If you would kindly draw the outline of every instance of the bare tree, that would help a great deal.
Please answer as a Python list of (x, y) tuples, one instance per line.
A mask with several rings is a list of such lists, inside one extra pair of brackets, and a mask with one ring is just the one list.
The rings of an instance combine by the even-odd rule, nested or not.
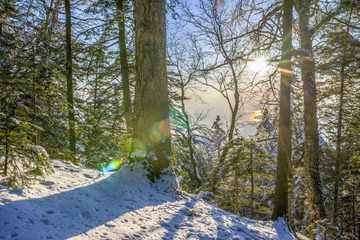
[[(240, 5), (235, 8), (230, 8), (226, 1), (206, 0), (200, 0), (197, 7), (198, 13), (196, 14), (192, 12), (189, 6), (183, 5), (184, 14), (188, 23), (194, 26), (196, 30), (192, 34), (196, 41), (201, 41), (205, 49), (201, 67), (202, 75), (201, 83), (206, 86), (215, 90), (225, 98), (228, 104), (231, 114), (230, 125), (228, 131), (228, 141), (233, 141), (237, 123), (240, 117), (239, 111), (249, 99), (249, 94), (251, 87), (251, 81), (244, 75), (245, 71), (249, 56), (253, 53), (252, 42), (250, 37), (252, 26), (250, 19), (253, 13), (248, 9), (245, 9), (245, 5)], [(213, 176), (214, 176), (212, 186), (214, 192), (218, 180), (218, 168), (215, 168)], [(219, 160), (219, 166), (224, 161), (227, 153), (226, 147)], [(254, 7), (250, 3), (249, 8)]]
[[(230, 9), (226, 1), (204, 0), (200, 0), (198, 7), (199, 13), (195, 14), (191, 11), (190, 7), (185, 5), (183, 9), (186, 17), (186, 21), (193, 25), (196, 29), (193, 34), (197, 41), (201, 41), (209, 50), (206, 52), (207, 58), (203, 60), (202, 72), (205, 77), (201, 83), (216, 90), (225, 98), (228, 103), (231, 113), (231, 118), (228, 136), (229, 142), (233, 139), (237, 121), (239, 116), (239, 111), (247, 100), (244, 93), (249, 89), (248, 78), (244, 77), (244, 73), (249, 56), (252, 52), (251, 43), (249, 36), (250, 20), (251, 13), (245, 10)], [(247, 21), (244, 26), (244, 20)], [(210, 77), (210, 73), (214, 76)]]
[[(201, 64), (202, 54), (196, 46), (196, 41), (192, 38), (184, 38), (174, 37), (169, 40), (168, 49), (169, 73), (169, 78), (172, 84), (179, 90), (180, 90), (179, 99), (181, 105), (182, 121), (185, 125), (186, 130), (185, 137), (187, 141), (187, 146), (189, 150), (189, 157), (192, 167), (191, 175), (194, 179), (196, 183), (196, 188), (199, 188), (203, 184), (199, 173), (198, 163), (195, 154), (195, 150), (193, 145), (194, 139), (193, 129), (190, 125), (190, 118), (186, 110), (185, 102), (188, 98), (186, 96), (186, 91), (189, 90), (190, 86), (194, 87), (194, 83), (196, 83), (199, 76), (199, 69)], [(191, 90), (196, 94), (193, 87)]]

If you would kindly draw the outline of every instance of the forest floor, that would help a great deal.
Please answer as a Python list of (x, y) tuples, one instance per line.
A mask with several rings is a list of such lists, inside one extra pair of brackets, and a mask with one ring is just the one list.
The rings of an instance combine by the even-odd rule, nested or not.
[[(113, 173), (104, 174), (98, 171), (77, 166), (57, 160), (51, 160), (55, 173), (46, 177), (46, 181), (35, 183), (30, 189), (26, 188), (9, 189), (5, 186), (0, 186), (0, 239), (25, 239), (29, 240), (46, 239), (186, 239), (221, 239), (258, 240), (262, 239), (285, 240), (295, 239), (282, 221), (273, 222), (269, 221), (257, 221), (239, 217), (223, 210), (193, 195), (183, 192), (183, 196), (178, 195), (166, 187), (172, 183), (170, 179), (164, 179), (157, 184), (153, 184), (144, 176), (138, 165), (132, 171), (128, 165)], [(302, 240), (307, 238), (300, 236)]]

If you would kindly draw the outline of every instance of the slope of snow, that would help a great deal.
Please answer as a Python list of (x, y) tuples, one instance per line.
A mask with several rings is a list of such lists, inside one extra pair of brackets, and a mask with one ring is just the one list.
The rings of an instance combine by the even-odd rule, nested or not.
[(185, 192), (180, 196), (166, 188), (172, 182), (167, 179), (156, 184), (152, 184), (143, 174), (140, 164), (131, 169), (128, 165), (117, 172), (104, 175), (99, 171), (88, 169), (57, 160), (52, 160), (52, 165), (55, 170), (55, 174), (46, 177), (46, 182), (38, 182), (29, 189), (24, 188), (12, 189), (0, 185), (0, 239), (157, 239), (237, 239), (241, 240), (276, 239), (282, 240), (295, 239), (281, 221), (275, 223), (271, 222), (256, 221), (238, 217)]

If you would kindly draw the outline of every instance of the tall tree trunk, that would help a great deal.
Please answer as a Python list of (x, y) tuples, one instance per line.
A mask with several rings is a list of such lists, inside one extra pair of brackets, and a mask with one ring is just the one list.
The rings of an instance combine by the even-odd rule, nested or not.
[(279, 129), (276, 177), (274, 207), (272, 215), (272, 220), (277, 220), (278, 217), (286, 217), (288, 212), (288, 184), (289, 170), (291, 167), (291, 127), (290, 93), (291, 83), (291, 60), (292, 34), (293, 0), (284, 0), (283, 22), (282, 52), (280, 66), (281, 71), (280, 88), (280, 110)]
[[(147, 150), (146, 154), (146, 158), (148, 162), (149, 179), (153, 181), (160, 177), (163, 169), (167, 168), (170, 164), (170, 125), (168, 117), (169, 109), (169, 104), (167, 83), (166, 66), (166, 0), (158, 0), (154, 1), (144, 0), (134, 0), (135, 33), (136, 59), (136, 83), (134, 104), (135, 122), (134, 120), (133, 138), (140, 140)], [(140, 160), (145, 154), (137, 155), (140, 149), (137, 144), (133, 144), (130, 158)]]
[[(35, 46), (33, 46), (32, 51), (33, 57), (32, 55), (31, 61), (33, 68), (32, 66), (32, 71), (31, 76), (32, 80), (33, 102), (33, 122), (34, 126), (38, 126), (37, 125), (37, 98), (36, 83), (35, 68)], [(38, 132), (36, 127), (35, 127), (34, 131), (34, 135), (32, 136), (32, 140), (33, 144), (38, 145)]]
[[(37, 98), (36, 87), (36, 83), (34, 75), (33, 77), (32, 85), (33, 89), (33, 106), (34, 116), (33, 123), (36, 127), (37, 126), (37, 101), (36, 96)], [(38, 132), (37, 128), (35, 128), (34, 131), (33, 139), (33, 143), (36, 145), (38, 145)]]
[[(348, 40), (349, 26), (347, 26), (346, 37), (345, 35), (343, 54), (340, 73), (340, 96), (339, 107), (337, 127), (336, 145), (335, 168), (334, 175), (335, 173), (334, 188), (333, 193), (332, 214), (331, 221), (334, 226), (337, 222), (338, 201), (339, 191), (339, 179), (341, 156), (342, 124), (343, 116), (344, 94), (345, 73), (346, 57), (347, 48)], [(351, 20), (352, 11), (351, 9), (349, 19), (349, 24)]]
[[(341, 68), (340, 79), (341, 83), (340, 84), (340, 99), (338, 117), (337, 127), (336, 146), (335, 164), (334, 175), (334, 186), (333, 195), (332, 212), (332, 216), (331, 221), (334, 226), (337, 222), (337, 205), (339, 193), (339, 179), (341, 156), (341, 144), (342, 128), (343, 112), (344, 84), (344, 74), (345, 60), (345, 56), (343, 56), (343, 60)], [(346, 46), (345, 44), (344, 51), (344, 55), (346, 50)]]
[(4, 170), (4, 175), (6, 176), (8, 171), (9, 157), (9, 147), (10, 149), (9, 142), (9, 135), (8, 124), (9, 120), (7, 116), (6, 118), (5, 127), (6, 134), (5, 132), (5, 153)]
[(121, 68), (122, 82), (123, 98), (125, 114), (126, 123), (127, 131), (130, 135), (131, 131), (131, 127), (132, 109), (130, 89), (129, 78), (129, 68), (127, 60), (126, 36), (125, 25), (125, 18), (124, 5), (126, 4), (126, 0), (117, 0), (118, 21), (119, 35), (120, 58)]
[(352, 222), (351, 220), (352, 224), (352, 231), (351, 233), (355, 235), (356, 233), (356, 212), (355, 197), (356, 199), (354, 188), (352, 190)]
[(75, 161), (76, 146), (75, 129), (75, 119), (74, 110), (73, 89), (72, 66), (72, 57), (71, 34), (71, 17), (70, 4), (70, 0), (65, 0), (66, 23), (66, 67), (67, 89), (67, 101), (69, 128), (69, 148), (71, 155), (71, 161)]
[(240, 167), (238, 163), (237, 163), (234, 171), (235, 171), (234, 183), (235, 193), (235, 214), (238, 215), (239, 215), (239, 206), (238, 201), (240, 197), (239, 194), (239, 169)]
[(253, 205), (254, 189), (254, 181), (253, 164), (253, 146), (251, 143), (250, 161), (251, 179), (251, 194), (250, 198), (251, 208), (251, 219), (254, 219), (254, 212)]
[[(238, 82), (235, 70), (232, 62), (230, 62), (230, 66), (235, 87), (234, 98), (234, 107), (235, 108), (231, 109), (232, 116), (231, 114), (231, 122), (229, 132), (229, 142), (233, 139), (233, 135), (234, 135), (236, 121), (237, 115), (239, 109), (240, 103), (240, 96), (238, 86)], [(224, 49), (224, 54), (226, 54), (226, 52)], [(227, 152), (226, 152), (222, 154), (227, 154)], [(223, 45), (222, 46), (223, 48)]]
[[(235, 88), (234, 95), (234, 107), (232, 108), (230, 104), (231, 112), (231, 121), (229, 130), (228, 141), (230, 142), (232, 141), (235, 129), (236, 121), (240, 104), (240, 95), (238, 87), (238, 82), (236, 73), (232, 62), (230, 60), (230, 63), (229, 63)], [(218, 176), (220, 168), (216, 168), (214, 172), (214, 177), (212, 183), (212, 190), (215, 195), (216, 192), (216, 186), (219, 180), (219, 176)], [(218, 166), (222, 165), (226, 158), (229, 148), (224, 148), (224, 149), (219, 160)], [(226, 53), (226, 51), (222, 43), (221, 46), (222, 50), (223, 48), (223, 53), (226, 58), (229, 59), (229, 58)]]
[(319, 170), (319, 162), (320, 158), (319, 153), (319, 138), (317, 118), (316, 88), (315, 77), (315, 65), (312, 52), (312, 41), (313, 33), (309, 25), (310, 5), (312, 4), (312, 0), (308, 0), (304, 2), (300, 2), (301, 6), (299, 15), (300, 43), (302, 50), (304, 54), (302, 62), (301, 71), (302, 72), (301, 77), (303, 82), (304, 100), (304, 121), (305, 133), (304, 154), (305, 176), (307, 190), (309, 201), (308, 199), (310, 210), (310, 221), (319, 220), (325, 218), (325, 213), (324, 200), (321, 188), (321, 184)]
[(294, 219), (292, 213), (296, 211), (292, 205), (292, 200), (293, 202), (295, 198), (294, 187), (294, 169), (292, 163), (289, 167), (288, 172), (289, 175), (288, 180), (288, 200), (289, 198), (288, 205), (288, 222), (290, 226), (294, 229), (295, 229), (295, 225)]

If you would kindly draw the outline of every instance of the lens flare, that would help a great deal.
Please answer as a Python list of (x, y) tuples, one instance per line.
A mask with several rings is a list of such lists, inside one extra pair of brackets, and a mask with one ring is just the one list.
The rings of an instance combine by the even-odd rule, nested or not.
[(123, 163), (123, 159), (119, 158), (119, 159), (114, 160), (110, 162), (107, 166), (101, 169), (103, 173), (105, 173), (113, 171), (119, 168), (119, 167), (121, 163), (122, 161)]
[(162, 136), (160, 132), (156, 130), (153, 130), (150, 134), (150, 139), (151, 141), (156, 143), (160, 141), (162, 138)]
[(278, 68), (278, 70), (279, 70), (283, 73), (292, 75), (295, 73), (293, 71), (286, 69), (282, 68)]
[(159, 124), (159, 130), (163, 136), (169, 137), (171, 135), (170, 130), (170, 121), (169, 119), (166, 119), (162, 120)]
[(168, 139), (171, 134), (170, 129), (170, 120), (168, 119), (164, 119), (164, 120), (157, 122), (152, 126), (149, 137), (152, 142), (157, 143), (162, 140)]

